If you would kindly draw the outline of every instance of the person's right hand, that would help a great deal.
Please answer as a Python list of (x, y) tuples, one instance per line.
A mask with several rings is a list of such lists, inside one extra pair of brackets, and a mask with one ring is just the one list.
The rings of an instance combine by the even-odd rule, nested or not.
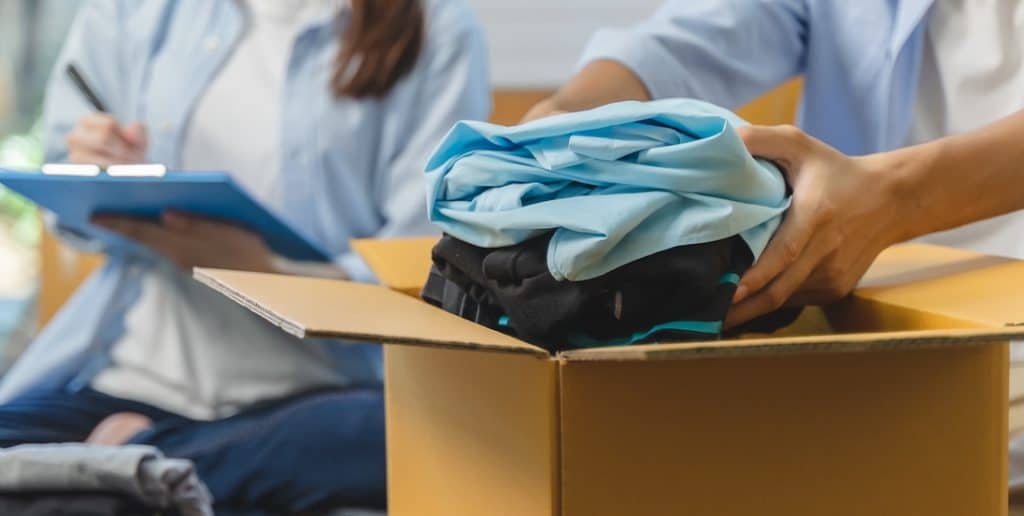
[(784, 306), (800, 306), (833, 302), (849, 294), (882, 249), (910, 237), (909, 223), (914, 220), (917, 200), (913, 195), (906, 195), (899, 163), (889, 155), (848, 156), (793, 126), (751, 126), (738, 127), (738, 132), (752, 155), (772, 160), (782, 168), (793, 190), (791, 205), (767, 247), (741, 280), (725, 323), (725, 328), (731, 328)]
[(136, 164), (145, 162), (148, 141), (146, 129), (142, 124), (136, 122), (125, 126), (120, 125), (117, 120), (110, 115), (102, 113), (94, 113), (82, 117), (66, 138), (69, 162), (81, 164), (94, 164), (103, 167), (120, 164)]

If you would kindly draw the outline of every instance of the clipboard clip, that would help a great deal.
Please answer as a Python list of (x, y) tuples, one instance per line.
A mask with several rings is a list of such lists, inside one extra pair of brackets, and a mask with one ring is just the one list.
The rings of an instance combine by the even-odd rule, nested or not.
[[(107, 168), (105, 174), (111, 177), (164, 177), (167, 170), (163, 164), (133, 164), (131, 165), (113, 165)], [(42, 165), (42, 174), (49, 175), (91, 177), (99, 176), (103, 171), (98, 165), (51, 163)]]

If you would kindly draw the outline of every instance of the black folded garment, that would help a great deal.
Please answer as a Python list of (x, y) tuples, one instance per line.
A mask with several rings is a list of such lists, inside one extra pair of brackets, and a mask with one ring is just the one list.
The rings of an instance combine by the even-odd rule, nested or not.
[[(584, 281), (558, 281), (550, 274), (546, 261), (550, 233), (513, 246), (491, 249), (476, 247), (445, 234), (433, 250), (434, 265), (422, 294), (424, 300), (463, 317), (502, 331), (552, 351), (575, 348), (666, 341), (705, 340), (718, 338), (740, 276), (750, 267), (753, 258), (745, 242), (738, 236), (714, 242), (672, 248), (628, 264), (599, 277)], [(798, 309), (775, 312), (744, 326), (742, 331), (771, 331), (789, 324), (800, 314)]]

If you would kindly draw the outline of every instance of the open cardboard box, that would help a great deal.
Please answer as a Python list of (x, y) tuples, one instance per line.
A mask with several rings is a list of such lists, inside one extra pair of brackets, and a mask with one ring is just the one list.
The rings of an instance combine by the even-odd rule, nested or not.
[(569, 351), (552, 356), (543, 350), (447, 313), (414, 298), (426, 276), (432, 240), (356, 241), (355, 247), (387, 287), (328, 280), (199, 269), (195, 277), (297, 337), (371, 340), (385, 342), (390, 512), (396, 515), (717, 515), (1005, 515), (1007, 510), (1007, 340), (1024, 335), (1024, 263), (938, 247), (908, 244), (885, 251), (852, 297), (824, 311), (810, 308), (795, 326), (774, 335), (723, 341), (630, 346)]

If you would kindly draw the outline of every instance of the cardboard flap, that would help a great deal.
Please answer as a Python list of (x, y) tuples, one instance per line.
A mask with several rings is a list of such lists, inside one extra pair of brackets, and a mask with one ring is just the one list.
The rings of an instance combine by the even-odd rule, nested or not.
[(921, 244), (908, 244), (893, 247), (883, 253), (864, 277), (854, 294), (855, 298), (891, 306), (910, 307), (919, 311), (993, 327), (1024, 324), (1024, 261), (991, 256), (964, 250)]
[(670, 360), (757, 355), (801, 353), (826, 353), (880, 351), (899, 349), (921, 349), (960, 346), (973, 346), (1024, 338), (1024, 326), (995, 329), (958, 329), (897, 332), (845, 334), (781, 338), (767, 338), (642, 345), (587, 349), (562, 352), (558, 357), (567, 361), (635, 361)]
[(355, 239), (350, 242), (352, 248), (366, 263), (382, 284), (392, 289), (411, 295), (418, 295), (426, 280), (431, 266), (431, 251), (439, 237), (424, 237), (422, 238), (390, 239), (385, 240), (369, 239)]
[(379, 286), (326, 279), (210, 269), (196, 269), (194, 275), (196, 279), (259, 315), (286, 332), (301, 338), (337, 338), (439, 347), (473, 349), (525, 354), (548, 357), (546, 351), (439, 309), (421, 301)]

